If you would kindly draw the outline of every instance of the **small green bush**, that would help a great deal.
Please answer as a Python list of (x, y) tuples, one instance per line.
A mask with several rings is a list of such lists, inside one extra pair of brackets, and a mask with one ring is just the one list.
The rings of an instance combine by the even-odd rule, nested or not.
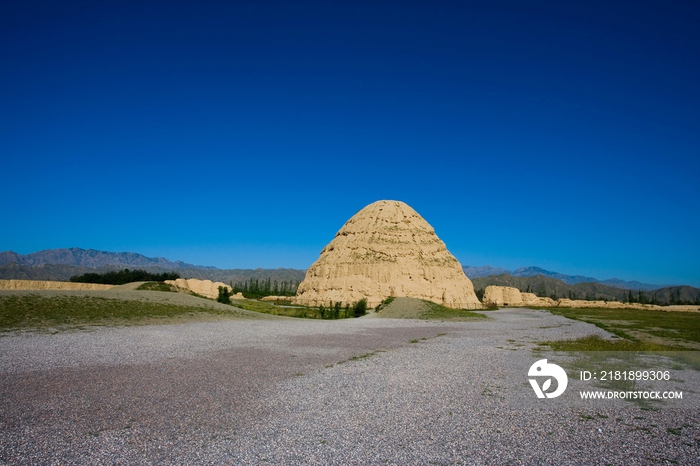
[(228, 287), (220, 286), (218, 288), (218, 294), (217, 301), (224, 304), (231, 304), (230, 295), (231, 297), (231, 292), (230, 292)]
[(355, 317), (359, 317), (365, 315), (367, 311), (367, 300), (364, 298), (355, 303), (355, 304), (353, 308)]

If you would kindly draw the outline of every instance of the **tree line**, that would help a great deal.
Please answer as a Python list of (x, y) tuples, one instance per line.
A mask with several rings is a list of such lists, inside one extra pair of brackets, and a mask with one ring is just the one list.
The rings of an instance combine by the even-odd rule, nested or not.
[[(310, 309), (311, 317), (325, 319), (335, 319), (356, 318), (367, 314), (367, 300), (363, 298), (351, 305), (346, 303), (343, 310), (341, 302), (334, 303), (330, 300), (327, 309), (322, 303), (317, 310)], [(226, 286), (219, 286), (217, 301), (224, 304), (231, 304), (231, 300), (232, 292)], [(303, 317), (309, 317), (309, 310), (303, 311)]]
[(295, 296), (300, 282), (298, 281), (283, 281), (279, 282), (276, 280), (272, 281), (271, 278), (261, 280), (257, 279), (250, 279), (234, 283), (230, 282), (233, 294), (241, 292), (245, 298), (252, 299), (258, 299), (267, 296)]
[(352, 318), (361, 317), (367, 313), (367, 300), (363, 298), (352, 305), (346, 302), (344, 309), (343, 308), (341, 302), (333, 303), (331, 300), (327, 309), (323, 304), (319, 305), (319, 313), (321, 319), (329, 319)]
[(120, 285), (133, 282), (146, 281), (164, 282), (166, 280), (174, 280), (180, 278), (179, 274), (172, 272), (167, 272), (159, 274), (150, 273), (140, 269), (132, 270), (125, 269), (117, 271), (112, 271), (104, 273), (86, 273), (82, 275), (77, 275), (70, 277), (69, 282), (88, 283), (103, 284)]

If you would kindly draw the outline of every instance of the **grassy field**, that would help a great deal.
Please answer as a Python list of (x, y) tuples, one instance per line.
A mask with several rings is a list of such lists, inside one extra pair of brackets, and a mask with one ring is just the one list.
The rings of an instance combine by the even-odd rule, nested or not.
[(486, 319), (487, 317), (482, 314), (463, 309), (454, 309), (429, 301), (424, 301), (428, 308), (428, 310), (422, 313), (419, 317), (420, 319), (431, 320), (454, 320), (461, 321)]
[[(662, 367), (673, 369), (689, 368), (700, 371), (700, 313), (654, 311), (650, 310), (587, 309), (549, 308), (549, 312), (569, 318), (593, 324), (618, 336), (620, 338), (611, 340), (592, 335), (575, 340), (543, 341), (535, 351), (539, 356), (544, 350), (562, 351), (574, 356), (573, 360), (562, 363), (572, 377), (582, 370), (594, 371), (602, 367), (614, 371)], [(610, 380), (606, 382), (598, 381), (597, 386), (608, 389), (627, 390), (634, 388), (634, 382), (623, 380)]]
[[(266, 318), (265, 315), (301, 318), (321, 319), (320, 309), (313, 307), (281, 305), (255, 300), (232, 300), (231, 305), (225, 305), (192, 293), (172, 293), (176, 288), (163, 283), (147, 282), (134, 289), (128, 297), (105, 296), (89, 296), (62, 294), (45, 295), (40, 292), (17, 295), (0, 295), (0, 332), (20, 330), (63, 330), (102, 325), (137, 325), (151, 323), (181, 322), (185, 320), (206, 320), (214, 318)], [(468, 311), (449, 309), (429, 302), (419, 318), (447, 320), (468, 320), (484, 317)], [(161, 291), (164, 299), (154, 298), (146, 292)], [(346, 311), (344, 307), (339, 311), (338, 319), (346, 318)], [(347, 318), (354, 317), (354, 310), (350, 307)], [(332, 314), (326, 309), (326, 318)]]
[[(549, 312), (569, 318), (590, 323), (608, 331), (624, 339), (616, 344), (622, 350), (629, 350), (636, 351), (669, 349), (678, 350), (700, 350), (700, 313), (684, 312), (670, 312), (650, 310), (608, 309), (585, 308), (587, 309), (547, 308)], [(610, 349), (607, 343), (583, 340), (581, 350), (589, 350), (597, 348), (604, 351), (613, 351), (617, 349)]]
[(464, 321), (487, 319), (487, 317), (482, 314), (467, 310), (461, 309), (453, 309), (425, 300), (414, 298), (399, 297), (386, 299), (378, 308), (378, 316), (385, 318), (419, 319), (426, 320), (441, 320)]
[(254, 300), (249, 300), (232, 300), (230, 305), (243, 309), (251, 311), (275, 315), (282, 316), (304, 318), (321, 318), (319, 310), (315, 308), (299, 306), (279, 306), (269, 302)]
[(116, 325), (135, 324), (205, 316), (238, 317), (251, 317), (250, 314), (231, 308), (230, 310), (213, 307), (197, 307), (168, 303), (118, 299), (89, 296), (55, 296), (47, 297), (30, 294), (28, 295), (0, 296), (0, 331), (9, 331), (25, 329), (67, 329), (93, 325)]

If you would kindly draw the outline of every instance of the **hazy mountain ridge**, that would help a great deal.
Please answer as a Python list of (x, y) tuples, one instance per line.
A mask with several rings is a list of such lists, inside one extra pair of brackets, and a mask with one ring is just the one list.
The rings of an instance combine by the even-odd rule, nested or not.
[(505, 269), (488, 266), (479, 267), (463, 266), (465, 273), (470, 279), (483, 278), (496, 275), (507, 274), (514, 277), (534, 277), (539, 275), (560, 280), (569, 285), (574, 285), (582, 283), (600, 283), (615, 288), (638, 291), (641, 290), (656, 290), (674, 285), (661, 285), (647, 284), (636, 281), (626, 281), (615, 278), (600, 280), (593, 277), (589, 277), (578, 275), (570, 275), (549, 271), (535, 266), (524, 267), (511, 271)]
[(511, 274), (511, 271), (501, 268), (494, 267), (489, 265), (485, 266), (478, 267), (470, 266), (464, 266), (462, 267), (467, 277), (471, 279), (490, 276), (494, 275), (507, 274)]
[(0, 252), (0, 279), (52, 280), (67, 281), (73, 276), (88, 273), (101, 273), (129, 268), (137, 268), (152, 273), (175, 272), (183, 278), (207, 279), (229, 283), (256, 279), (263, 280), (301, 282), (305, 276), (305, 270), (279, 268), (275, 269), (220, 269), (209, 266), (197, 266), (180, 261), (174, 262), (164, 258), (150, 258), (137, 253), (115, 253), (88, 249), (70, 248), (39, 251), (31, 254), (23, 255), (10, 251)]
[[(209, 279), (213, 281), (220, 281), (226, 283), (234, 283), (251, 279), (265, 280), (269, 278), (273, 281), (286, 281), (299, 282), (304, 279), (305, 271), (294, 269), (226, 269), (204, 268), (168, 269), (153, 266), (143, 267), (133, 267), (152, 273), (174, 272), (179, 274), (182, 278), (188, 278)], [(73, 276), (88, 273), (104, 273), (110, 271), (116, 271), (126, 268), (133, 268), (119, 265), (111, 265), (93, 268), (60, 264), (44, 264), (36, 266), (21, 265), (14, 263), (0, 265), (0, 279), (48, 280), (61, 281), (67, 281)]]
[[(173, 271), (185, 278), (209, 279), (214, 281), (233, 282), (251, 279), (268, 279), (283, 281), (300, 281), (304, 279), (305, 270), (293, 269), (221, 269), (210, 266), (199, 266), (179, 261), (172, 261), (163, 257), (152, 258), (133, 252), (113, 252), (76, 248), (60, 248), (40, 251), (24, 255), (10, 251), (0, 252), (0, 279), (68, 280), (72, 276), (92, 272), (100, 273), (127, 268), (139, 268), (152, 273), (161, 273), (165, 271)], [(463, 266), (466, 275), (472, 280), (506, 274), (512, 277), (530, 278), (542, 276), (558, 280), (568, 285), (577, 285), (587, 283), (597, 284), (620, 290), (659, 290), (679, 287), (646, 284), (635, 281), (626, 281), (614, 278), (604, 280), (578, 275), (569, 275), (550, 271), (534, 266), (520, 268), (513, 271), (486, 265), (481, 267)], [(617, 296), (622, 294), (600, 291), (607, 296)], [(587, 287), (588, 292), (594, 292), (594, 288)]]
[(14, 263), (21, 265), (33, 266), (50, 264), (55, 265), (63, 265), (93, 268), (115, 265), (120, 265), (126, 267), (159, 267), (166, 270), (177, 269), (202, 268), (210, 269), (214, 267), (197, 266), (180, 261), (171, 261), (162, 257), (150, 258), (138, 253), (126, 252), (115, 253), (90, 249), (72, 248), (62, 248), (58, 249), (44, 250), (24, 255), (10, 251), (0, 252), (0, 265)]

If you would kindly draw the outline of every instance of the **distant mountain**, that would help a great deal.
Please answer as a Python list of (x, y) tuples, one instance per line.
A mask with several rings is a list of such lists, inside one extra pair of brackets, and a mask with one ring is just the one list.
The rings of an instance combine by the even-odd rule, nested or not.
[(56, 280), (61, 281), (69, 280), (73, 276), (88, 273), (101, 273), (128, 268), (139, 268), (151, 273), (175, 272), (184, 278), (208, 279), (227, 283), (232, 283), (254, 279), (263, 280), (301, 282), (305, 276), (305, 270), (279, 268), (275, 269), (220, 269), (209, 266), (197, 266), (179, 261), (174, 262), (164, 258), (151, 258), (135, 253), (124, 252), (118, 253), (76, 248), (46, 250), (24, 255), (18, 254), (12, 251), (0, 252), (0, 279)]
[(81, 275), (87, 273), (102, 273), (112, 270), (119, 269), (119, 267), (85, 268), (86, 267), (63, 265), (49, 264), (45, 264), (33, 266), (25, 265), (20, 265), (14, 262), (0, 265), (0, 279), (7, 280), (11, 279), (32, 280), (67, 281), (74, 275)]
[(598, 282), (606, 285), (618, 288), (637, 290), (654, 290), (664, 288), (672, 287), (677, 285), (654, 285), (641, 283), (637, 281), (626, 281), (614, 278), (600, 281)]
[(597, 278), (581, 276), (580, 275), (574, 276), (553, 272), (537, 267), (530, 266), (517, 269), (512, 272), (510, 275), (524, 277), (531, 277), (533, 276), (542, 275), (557, 279), (572, 285), (579, 283), (594, 282), (600, 282)]
[(488, 266), (479, 267), (465, 266), (463, 268), (468, 278), (473, 279), (505, 274), (515, 277), (528, 277), (543, 276), (556, 279), (570, 285), (575, 285), (581, 283), (600, 283), (611, 287), (629, 290), (653, 290), (662, 288), (665, 286), (659, 285), (641, 283), (637, 281), (626, 281), (615, 278), (600, 280), (593, 277), (589, 277), (577, 275), (574, 276), (550, 271), (534, 266), (520, 268), (513, 271), (509, 271), (505, 269)]
[(502, 268), (497, 268), (489, 265), (487, 266), (479, 267), (467, 266), (463, 266), (463, 269), (468, 278), (472, 279), (482, 277), (486, 277), (494, 275), (499, 275), (505, 273), (510, 274), (510, 271)]
[[(90, 249), (72, 248), (64, 248), (39, 251), (24, 255), (10, 251), (0, 252), (0, 279), (24, 279), (67, 280), (72, 276), (96, 271), (101, 272), (126, 268), (139, 268), (154, 273), (161, 273), (165, 271), (174, 271), (187, 278), (196, 278), (227, 282), (234, 282), (253, 278), (283, 281), (302, 281), (305, 275), (305, 270), (289, 269), (220, 269), (209, 266), (198, 266), (180, 261), (171, 261), (162, 257), (152, 258), (134, 252), (109, 252)], [(465, 275), (472, 279), (508, 274), (513, 277), (530, 277), (543, 276), (559, 280), (569, 285), (575, 285), (583, 283), (597, 283), (620, 289), (631, 290), (655, 290), (663, 287), (660, 285), (645, 284), (637, 281), (626, 281), (614, 278), (603, 280), (579, 275), (573, 276), (547, 270), (537, 267), (525, 267), (512, 271), (490, 266), (476, 267), (464, 266)]]
[(128, 252), (115, 253), (90, 249), (72, 248), (44, 250), (24, 255), (18, 254), (12, 251), (0, 252), (0, 265), (15, 263), (19, 265), (35, 266), (47, 264), (75, 266), (94, 268), (113, 265), (128, 267), (159, 267), (167, 270), (176, 269), (184, 269), (201, 267), (179, 261), (173, 262), (164, 258), (150, 258), (140, 254)]
[[(159, 267), (148, 266), (146, 267), (135, 267), (151, 273), (176, 272), (183, 278), (191, 278), (206, 279), (228, 283), (234, 283), (253, 279), (279, 281), (301, 282), (305, 276), (305, 271), (296, 269), (220, 269), (208, 267), (201, 267), (178, 269), (166, 269)], [(67, 281), (73, 276), (88, 273), (102, 273), (129, 268), (119, 265), (108, 265), (95, 268), (57, 264), (44, 264), (35, 266), (19, 265), (15, 263), (0, 265), (0, 279), (50, 280), (57, 281)]]

